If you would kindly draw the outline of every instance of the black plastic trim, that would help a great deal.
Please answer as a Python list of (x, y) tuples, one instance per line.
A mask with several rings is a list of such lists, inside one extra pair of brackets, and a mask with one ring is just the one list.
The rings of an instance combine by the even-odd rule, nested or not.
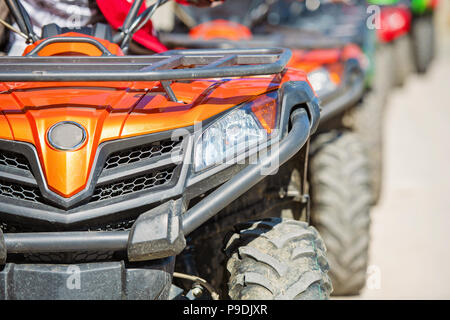
[(0, 179), (4, 179), (5, 180), (14, 182), (18, 182), (25, 185), (37, 187), (38, 186), (37, 182), (31, 172), (27, 170), (21, 169), (16, 168), (8, 166), (0, 165)]

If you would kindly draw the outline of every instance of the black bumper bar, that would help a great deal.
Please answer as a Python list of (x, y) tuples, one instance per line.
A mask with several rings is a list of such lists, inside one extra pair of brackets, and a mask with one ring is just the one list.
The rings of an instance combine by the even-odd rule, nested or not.
[(26, 253), (49, 252), (57, 252), (86, 251), (109, 250), (116, 251), (126, 249), (129, 236), (129, 231), (123, 231), (119, 232), (64, 232), (42, 233), (13, 233), (4, 235), (4, 239), (7, 253)]
[[(307, 111), (302, 108), (294, 110), (291, 116), (292, 127), (287, 136), (279, 143), (277, 152), (272, 152), (261, 159), (258, 163), (249, 165), (181, 216), (181, 207), (177, 201), (171, 201), (144, 214), (136, 221), (131, 231), (111, 232), (65, 232), (43, 233), (21, 233), (3, 234), (0, 229), (0, 264), (5, 263), (7, 254), (18, 253), (61, 252), (88, 251), (100, 251), (104, 250), (117, 251), (128, 250), (129, 259), (134, 261), (141, 260), (148, 260), (176, 254), (184, 248), (184, 238), (180, 241), (180, 236), (187, 235), (205, 222), (264, 178), (263, 171), (270, 173), (267, 169), (273, 162), (279, 164), (270, 170), (275, 170), (293, 156), (304, 146), (310, 135), (311, 123)], [(159, 233), (146, 228), (157, 223)]]

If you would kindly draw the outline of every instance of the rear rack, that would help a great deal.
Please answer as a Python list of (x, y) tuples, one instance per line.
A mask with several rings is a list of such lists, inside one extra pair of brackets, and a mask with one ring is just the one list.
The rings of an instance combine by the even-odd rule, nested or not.
[(251, 76), (276, 74), (282, 72), (291, 57), (291, 50), (281, 48), (261, 48), (259, 49), (232, 49), (188, 50), (174, 50), (159, 54), (147, 56), (110, 56), (88, 57), (63, 57), (59, 56), (45, 57), (34, 56), (16, 57), (0, 57), (0, 82), (24, 82), (81, 81), (85, 82), (94, 81), (162, 81)]

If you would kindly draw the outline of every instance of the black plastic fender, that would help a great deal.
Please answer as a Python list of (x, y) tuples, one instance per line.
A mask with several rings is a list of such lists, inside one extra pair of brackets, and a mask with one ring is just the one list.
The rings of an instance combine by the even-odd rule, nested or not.
[(280, 103), (282, 107), (281, 124), (282, 136), (289, 130), (286, 122), (289, 118), (293, 109), (301, 104), (306, 109), (310, 120), (310, 134), (314, 133), (318, 127), (320, 116), (320, 108), (319, 101), (308, 82), (304, 81), (288, 81), (283, 84), (280, 89)]

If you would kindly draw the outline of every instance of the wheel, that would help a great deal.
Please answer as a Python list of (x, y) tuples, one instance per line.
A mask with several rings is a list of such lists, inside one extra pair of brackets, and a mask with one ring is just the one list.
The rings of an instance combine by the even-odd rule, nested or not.
[(227, 269), (229, 273), (229, 297), (234, 300), (277, 299), (289, 300), (312, 299), (327, 299), (332, 291), (332, 285), (327, 274), (328, 264), (325, 255), (325, 247), (317, 231), (306, 223), (289, 219), (274, 218), (252, 221), (237, 226), (236, 230), (227, 243), (225, 251), (229, 259), (227, 263)]
[(370, 179), (372, 188), (373, 200), (373, 204), (376, 204), (380, 198), (382, 189), (383, 165), (383, 141), (384, 119), (384, 112), (391, 84), (391, 62), (393, 61), (391, 47), (384, 45), (377, 49), (375, 61), (376, 69), (375, 77), (373, 81), (372, 87), (365, 95), (361, 103), (353, 109), (353, 113), (351, 117), (351, 126), (354, 132), (358, 134), (361, 142), (364, 144), (368, 156), (370, 168)]
[[(305, 205), (298, 197), (301, 193), (301, 169), (304, 164), (303, 154), (299, 153), (280, 167), (276, 175), (268, 176), (234, 201), (198, 229), (191, 233), (187, 239), (188, 245), (192, 250), (192, 261), (195, 265), (199, 276), (205, 279), (219, 292), (221, 297), (228, 297), (228, 282), (229, 276), (226, 266), (228, 258), (224, 251), (224, 240), (228, 235), (233, 233), (235, 225), (249, 221), (275, 217), (301, 220), (304, 216)], [(184, 265), (183, 259), (179, 257), (177, 270), (186, 273), (191, 273)]]
[(313, 225), (318, 229), (327, 247), (330, 266), (330, 277), (332, 281), (335, 295), (355, 295), (364, 287), (368, 258), (370, 219), (370, 212), (372, 196), (370, 182), (369, 163), (364, 148), (354, 133), (346, 133), (332, 132), (325, 134), (319, 135), (311, 145), (312, 154), (310, 162), (311, 206), (311, 217)]
[(371, 90), (376, 93), (378, 98), (381, 103), (385, 104), (388, 98), (389, 93), (390, 93), (395, 85), (396, 80), (395, 63), (395, 54), (394, 47), (390, 44), (378, 44), (376, 49), (374, 61), (374, 65), (375, 73), (373, 81), (371, 85)]
[(413, 57), (411, 53), (411, 41), (409, 35), (404, 35), (394, 41), (393, 46), (394, 57), (395, 67), (395, 85), (400, 86), (404, 85), (410, 73), (413, 71), (414, 67)]
[(414, 18), (412, 28), (413, 46), (413, 50), (415, 61), (416, 69), (418, 73), (424, 73), (427, 71), (430, 64), (435, 54), (435, 32), (433, 20), (433, 14), (425, 15)]
[(370, 181), (372, 193), (372, 204), (378, 203), (381, 196), (383, 181), (383, 126), (384, 120), (383, 105), (380, 101), (375, 92), (369, 92), (364, 98), (363, 102), (355, 108), (353, 131), (358, 134), (359, 139), (364, 146), (368, 156)]

